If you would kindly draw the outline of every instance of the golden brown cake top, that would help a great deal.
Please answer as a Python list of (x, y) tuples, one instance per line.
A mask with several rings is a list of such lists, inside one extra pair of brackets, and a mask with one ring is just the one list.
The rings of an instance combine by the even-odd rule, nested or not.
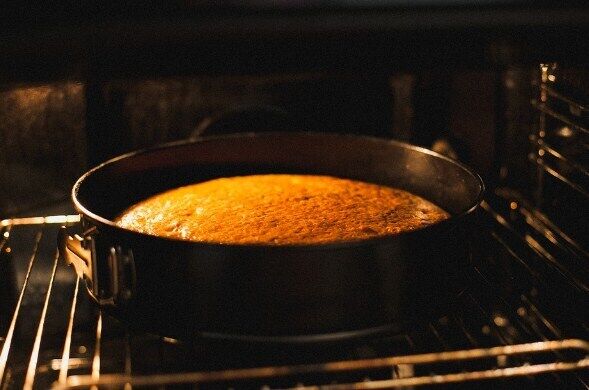
[(424, 227), (448, 218), (449, 214), (425, 199), (399, 189), (358, 181), (327, 176), (309, 175), (269, 174), (221, 178), (178, 188), (156, 195), (131, 207), (114, 220), (119, 226), (148, 234), (193, 241), (232, 244), (313, 244), (356, 240), (395, 234)]

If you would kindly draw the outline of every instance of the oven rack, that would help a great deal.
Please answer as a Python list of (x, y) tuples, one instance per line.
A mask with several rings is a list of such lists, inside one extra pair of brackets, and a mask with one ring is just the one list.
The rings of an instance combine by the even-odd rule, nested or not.
[[(20, 245), (10, 242), (21, 231), (26, 231), (33, 244), (26, 256), (19, 258), (28, 260), (22, 282), (7, 331), (0, 334), (0, 389), (23, 388), (27, 389), (52, 387), (56, 389), (139, 388), (165, 388), (169, 385), (190, 384), (251, 388), (253, 383), (262, 388), (317, 388), (328, 389), (399, 388), (476, 382), (478, 390), (488, 379), (505, 386), (508, 380), (522, 380), (526, 387), (531, 384), (542, 387), (547, 383), (566, 388), (589, 388), (589, 328), (581, 311), (576, 318), (569, 318), (573, 326), (557, 324), (553, 317), (544, 314), (541, 305), (534, 301), (538, 294), (535, 286), (527, 293), (497, 300), (501, 303), (490, 311), (481, 298), (471, 294), (464, 294), (462, 304), (472, 306), (468, 316), (453, 314), (428, 324), (418, 331), (395, 337), (395, 353), (388, 351), (375, 357), (359, 357), (309, 364), (293, 364), (226, 370), (166, 370), (139, 371), (137, 354), (132, 351), (145, 341), (103, 313), (98, 312), (86, 323), (80, 320), (83, 311), (93, 307), (83, 292), (83, 283), (59, 261), (54, 241), (59, 227), (64, 224), (77, 224), (78, 216), (55, 216), (1, 220), (0, 254), (13, 256)], [(496, 229), (491, 235), (499, 246), (519, 261), (526, 261), (503, 234), (514, 228), (489, 205), (485, 203), (484, 207)], [(42, 296), (36, 318), (25, 317), (24, 304), (28, 296), (34, 293)], [(492, 283), (486, 275), (482, 263), (474, 267), (482, 290)], [(69, 290), (70, 301), (61, 302), (61, 307), (55, 309), (59, 295), (53, 291), (64, 286)], [(53, 326), (46, 318), (57, 313), (61, 316), (64, 329), (50, 330)], [(347, 377), (334, 383), (334, 378), (327, 381), (322, 377), (354, 371), (358, 374), (351, 380)], [(158, 348), (173, 345), (178, 341), (146, 335), (157, 340)], [(105, 338), (111, 328), (122, 328), (115, 338), (116, 344)], [(18, 335), (17, 325), (27, 323), (31, 337), (29, 341), (24, 330)], [(39, 278), (44, 279), (45, 287), (35, 292), (33, 282)], [(33, 275), (42, 262), (49, 266), (39, 275)], [(53, 349), (45, 344), (52, 338), (60, 340)], [(385, 374), (370, 375), (376, 369), (385, 369)], [(321, 374), (321, 381), (315, 382), (314, 374)], [(473, 326), (470, 317), (480, 317)], [(566, 331), (568, 328), (577, 329), (578, 333)], [(378, 342), (388, 344), (388, 338)]]

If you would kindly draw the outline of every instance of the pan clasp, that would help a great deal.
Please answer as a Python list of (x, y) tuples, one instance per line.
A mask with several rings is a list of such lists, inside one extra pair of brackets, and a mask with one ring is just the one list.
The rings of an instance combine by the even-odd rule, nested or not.
[(135, 264), (132, 250), (123, 248), (119, 245), (110, 248), (110, 252), (108, 257), (108, 261), (110, 270), (110, 289), (112, 296), (112, 303), (116, 305), (129, 300), (133, 297), (133, 293), (135, 289), (136, 281), (136, 277)]

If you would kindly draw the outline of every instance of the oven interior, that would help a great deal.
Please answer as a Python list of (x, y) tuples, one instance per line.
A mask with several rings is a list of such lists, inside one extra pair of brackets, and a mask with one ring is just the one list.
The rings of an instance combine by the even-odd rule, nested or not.
[[(94, 389), (99, 388), (323, 388), (327, 389), (368, 388), (589, 388), (589, 240), (585, 224), (589, 217), (589, 73), (576, 52), (555, 63), (551, 55), (522, 60), (519, 44), (507, 44), (484, 29), (470, 39), (491, 49), (493, 60), (480, 60), (480, 52), (458, 55), (446, 46), (430, 56), (446, 58), (452, 66), (436, 66), (424, 51), (400, 61), (388, 46), (369, 46), (372, 61), (383, 47), (393, 63), (353, 61), (336, 29), (318, 41), (333, 51), (319, 58), (319, 65), (301, 53), (302, 66), (292, 53), (262, 43), (258, 48), (282, 54), (274, 69), (266, 56), (248, 63), (240, 50), (234, 57), (245, 62), (212, 73), (209, 68), (225, 56), (196, 60), (194, 55), (176, 65), (161, 46), (150, 60), (140, 37), (132, 41), (134, 61), (121, 54), (127, 47), (109, 42), (95, 50), (107, 57), (88, 62), (72, 71), (53, 58), (57, 70), (21, 69), (5, 77), (0, 87), (0, 230), (0, 388)], [(403, 334), (385, 334), (342, 342), (300, 345), (243, 343), (217, 339), (177, 340), (135, 331), (97, 309), (85, 292), (85, 284), (59, 258), (56, 247), (57, 233), (62, 224), (77, 228), (79, 219), (70, 205), (69, 193), (74, 180), (90, 167), (119, 154), (169, 141), (240, 131), (270, 131), (275, 130), (351, 133), (398, 139), (437, 150), (467, 163), (479, 172), (489, 187), (478, 217), (467, 288), (449, 313), (428, 323), (419, 323)], [(559, 37), (566, 48), (574, 47), (566, 25), (559, 25), (545, 40), (544, 52), (560, 54)], [(11, 62), (25, 64), (12, 42), (5, 47), (12, 56), (0, 63), (2, 70)], [(47, 37), (42, 39), (30, 33), (25, 42), (53, 42), (55, 50), (66, 50)], [(197, 33), (192, 30), (170, 42), (186, 50), (193, 46), (177, 43)], [(426, 33), (408, 44), (434, 42)], [(365, 41), (355, 36), (349, 46), (356, 49)], [(221, 31), (229, 50), (238, 45)], [(141, 23), (127, 21), (119, 26), (121, 31)], [(446, 38), (468, 30), (450, 29)], [(253, 33), (264, 30), (256, 18)], [(85, 56), (74, 50), (74, 63)], [(131, 65), (142, 64), (133, 74)], [(390, 36), (379, 31), (379, 40)], [(71, 31), (84, 31), (78, 24)], [(123, 58), (123, 63), (105, 63)], [(348, 59), (341, 68), (335, 63)], [(294, 44), (293, 54), (302, 49)]]

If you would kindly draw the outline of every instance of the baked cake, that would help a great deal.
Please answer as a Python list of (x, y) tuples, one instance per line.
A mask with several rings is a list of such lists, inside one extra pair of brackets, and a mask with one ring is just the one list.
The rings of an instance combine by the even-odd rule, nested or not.
[(429, 201), (403, 190), (354, 180), (316, 175), (264, 174), (221, 178), (181, 187), (153, 196), (134, 205), (121, 214), (115, 221), (117, 225), (132, 230), (153, 235), (200, 242), (235, 244), (305, 245), (358, 240), (401, 233), (422, 228), (448, 218), (449, 214)]

